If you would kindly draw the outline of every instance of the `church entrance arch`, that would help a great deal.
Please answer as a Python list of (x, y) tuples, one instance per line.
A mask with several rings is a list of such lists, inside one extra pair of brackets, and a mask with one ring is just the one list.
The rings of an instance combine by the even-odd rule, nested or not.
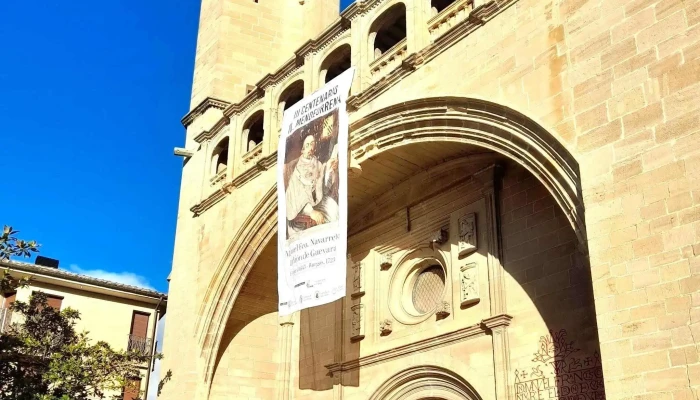
[[(362, 175), (371, 174), (372, 159), (398, 149), (448, 143), (457, 148), (480, 149), (484, 152), (498, 155), (518, 165), (536, 179), (549, 194), (573, 229), (579, 248), (585, 250), (585, 228), (578, 166), (574, 159), (557, 139), (540, 126), (516, 111), (486, 101), (461, 98), (435, 98), (407, 102), (372, 113), (351, 126), (351, 156), (364, 170)], [(199, 329), (205, 369), (204, 379), (206, 384), (210, 384), (223, 334), (235, 303), (257, 259), (276, 233), (277, 217), (277, 187), (271, 187), (236, 234), (220, 263), (205, 295)], [(464, 393), (446, 390), (439, 393), (416, 393), (414, 397), (376, 397), (372, 399), (405, 399), (443, 398), (447, 400), (458, 399), (477, 399), (474, 393), (467, 393), (470, 397), (458, 397)], [(447, 380), (449, 371), (433, 372)], [(423, 167), (418, 165), (416, 171), (410, 171), (406, 174), (415, 173)], [(480, 157), (480, 153), (473, 153), (470, 157)], [(349, 185), (352, 191), (353, 182), (351, 178)], [(583, 300), (592, 302), (592, 297)]]
[(406, 369), (394, 375), (382, 384), (368, 400), (481, 400), (481, 398), (470, 384), (456, 373), (444, 368), (428, 365), (421, 365)]

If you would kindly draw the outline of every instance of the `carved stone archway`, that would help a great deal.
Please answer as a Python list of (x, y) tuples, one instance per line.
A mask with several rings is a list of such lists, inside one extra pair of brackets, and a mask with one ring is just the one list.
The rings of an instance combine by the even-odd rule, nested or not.
[[(557, 139), (542, 127), (517, 111), (488, 101), (456, 97), (442, 97), (416, 100), (388, 107), (364, 117), (350, 126), (350, 149), (353, 159), (360, 163), (389, 149), (409, 144), (430, 141), (445, 141), (480, 147), (502, 154), (520, 164), (544, 185), (567, 216), (579, 240), (581, 248), (585, 250), (586, 238), (579, 170), (575, 159)], [(202, 352), (204, 382), (208, 385), (211, 381), (221, 337), (237, 296), (258, 256), (277, 231), (277, 190), (275, 184), (267, 192), (241, 226), (218, 265), (203, 300), (197, 331)]]
[(471, 385), (461, 377), (453, 372), (441, 367), (427, 365), (411, 367), (400, 372), (390, 378), (381, 385), (368, 400), (415, 400), (430, 399), (453, 400), (481, 400), (481, 398)]

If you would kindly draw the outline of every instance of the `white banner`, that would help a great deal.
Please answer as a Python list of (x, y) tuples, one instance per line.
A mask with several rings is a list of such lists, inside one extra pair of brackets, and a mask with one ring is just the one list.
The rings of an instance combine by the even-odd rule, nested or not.
[(279, 315), (287, 315), (298, 310), (329, 303), (345, 296), (346, 290), (347, 217), (348, 121), (346, 102), (354, 74), (354, 68), (350, 68), (317, 91), (285, 110), (278, 152), (278, 275)]

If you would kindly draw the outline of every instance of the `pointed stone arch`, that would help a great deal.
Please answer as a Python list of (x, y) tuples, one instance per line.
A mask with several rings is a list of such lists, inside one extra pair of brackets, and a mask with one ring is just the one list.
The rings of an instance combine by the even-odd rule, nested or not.
[[(457, 97), (425, 98), (398, 104), (367, 115), (350, 126), (351, 137), (349, 146), (353, 159), (360, 163), (386, 150), (408, 144), (429, 141), (445, 141), (481, 147), (501, 154), (519, 163), (543, 184), (567, 216), (578, 238), (581, 249), (585, 251), (586, 239), (583, 206), (578, 165), (573, 157), (555, 137), (541, 126), (517, 111), (488, 101)], [(204, 365), (203, 378), (206, 385), (210, 383), (222, 334), (236, 298), (257, 258), (277, 231), (277, 187), (273, 184), (238, 230), (217, 267), (204, 297), (197, 329)]]

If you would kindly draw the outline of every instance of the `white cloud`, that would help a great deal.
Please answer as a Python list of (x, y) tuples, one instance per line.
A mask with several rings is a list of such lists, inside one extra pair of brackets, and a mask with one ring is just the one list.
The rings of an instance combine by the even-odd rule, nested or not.
[(105, 271), (100, 269), (84, 269), (72, 263), (68, 268), (69, 271), (75, 273), (92, 277), (111, 281), (128, 285), (135, 286), (147, 289), (155, 290), (153, 286), (151, 286), (147, 278), (137, 274), (128, 271), (116, 272)]
[[(151, 376), (148, 390), (146, 400), (153, 400), (157, 399), (157, 394), (158, 384), (161, 378), (160, 374), (161, 368), (161, 360), (156, 360), (154, 370), (151, 374)], [(160, 352), (162, 351), (163, 339), (166, 315), (158, 323), (156, 339), (157, 341), (157, 351)]]

